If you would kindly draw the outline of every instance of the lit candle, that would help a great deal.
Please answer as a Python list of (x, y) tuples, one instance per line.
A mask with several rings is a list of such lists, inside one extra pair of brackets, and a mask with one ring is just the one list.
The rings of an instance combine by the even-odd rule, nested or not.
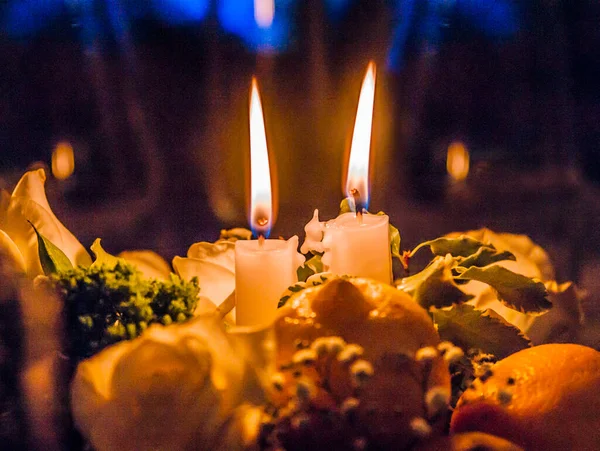
[(274, 318), (281, 295), (290, 286), (297, 282), (296, 270), (304, 261), (303, 256), (297, 252), (298, 236), (286, 240), (267, 239), (273, 223), (273, 211), (269, 163), (263, 114), (256, 80), (253, 78), (250, 103), (250, 181), (251, 187), (249, 224), (259, 240), (238, 240), (235, 245), (236, 321), (238, 325), (266, 324)]
[(322, 261), (327, 271), (335, 274), (357, 276), (375, 279), (389, 284), (392, 278), (389, 230), (389, 219), (387, 215), (371, 215), (366, 212), (369, 198), (368, 179), (370, 146), (375, 88), (375, 64), (370, 62), (361, 89), (351, 147), (346, 188), (346, 195), (354, 200), (355, 212), (345, 213), (323, 224), (318, 221), (318, 210), (305, 229), (307, 236), (301, 252), (311, 250), (324, 252)]

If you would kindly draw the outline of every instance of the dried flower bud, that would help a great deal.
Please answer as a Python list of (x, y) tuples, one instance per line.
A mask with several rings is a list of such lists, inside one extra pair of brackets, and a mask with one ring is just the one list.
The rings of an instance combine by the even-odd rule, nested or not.
[(358, 360), (352, 364), (350, 368), (350, 372), (354, 381), (357, 386), (360, 386), (366, 382), (373, 375), (374, 371), (373, 367), (371, 363), (365, 360)]
[(349, 344), (337, 355), (337, 360), (343, 363), (349, 363), (354, 360), (363, 355), (364, 349), (360, 345), (354, 344)]
[(335, 336), (333, 336), (328, 338), (328, 350), (331, 354), (336, 355), (344, 349), (346, 345), (346, 343), (341, 337)]
[(512, 399), (512, 393), (506, 390), (501, 390), (497, 393), (497, 397), (498, 401), (502, 404), (509, 404)]
[(453, 343), (452, 343), (448, 341), (442, 341), (437, 347), (438, 350), (442, 355), (449, 350), (454, 347)]
[(312, 349), (315, 351), (318, 357), (325, 355), (328, 351), (328, 344), (329, 342), (328, 337), (320, 337), (313, 341), (313, 342), (310, 347)]
[(297, 381), (296, 390), (296, 394), (299, 400), (303, 402), (310, 401), (314, 395), (316, 390), (314, 384), (310, 380), (306, 379), (301, 379)]
[(278, 372), (273, 374), (271, 378), (271, 382), (274, 388), (278, 391), (282, 391), (284, 387), (285, 381), (285, 379), (284, 375), (280, 372)]
[(314, 364), (317, 358), (317, 353), (313, 349), (307, 348), (309, 349), (302, 349), (294, 353), (292, 357), (292, 362), (296, 365), (300, 365), (309, 366)]
[(415, 359), (420, 362), (431, 361), (437, 357), (438, 356), (438, 352), (434, 347), (430, 346), (426, 347), (425, 347), (418, 349), (415, 355)]
[(410, 427), (412, 431), (417, 437), (422, 438), (427, 438), (432, 433), (432, 429), (428, 422), (424, 418), (420, 417), (414, 417), (410, 422)]
[(464, 355), (464, 353), (462, 349), (458, 347), (454, 346), (453, 346), (444, 353), (444, 359), (450, 364), (458, 362)]
[(343, 415), (347, 415), (351, 413), (357, 409), (360, 403), (359, 399), (352, 397), (350, 397), (345, 399), (342, 403), (340, 407), (341, 412)]
[(448, 408), (451, 396), (450, 392), (446, 389), (442, 387), (434, 387), (426, 392), (425, 399), (426, 405), (429, 418), (433, 417)]

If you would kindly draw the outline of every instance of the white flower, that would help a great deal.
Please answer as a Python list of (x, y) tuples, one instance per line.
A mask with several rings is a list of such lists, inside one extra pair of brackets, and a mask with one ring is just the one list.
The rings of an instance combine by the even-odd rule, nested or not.
[(28, 222), (32, 223), (42, 235), (64, 252), (73, 265), (79, 265), (90, 266), (91, 258), (82, 245), (68, 229), (56, 218), (49, 205), (44, 188), (46, 177), (43, 168), (32, 171), (26, 172), (16, 186), (12, 194), (4, 191), (0, 192), (0, 252), (12, 265), (17, 271), (26, 272), (31, 278), (43, 273), (38, 254), (37, 238), (32, 226)]
[(203, 242), (195, 243), (188, 249), (187, 257), (174, 257), (173, 262), (173, 267), (176, 273), (184, 280), (189, 280), (193, 277), (198, 277), (200, 289), (200, 300), (196, 313), (201, 314), (208, 311), (214, 311), (215, 307), (220, 305), (235, 291), (235, 242), (231, 240), (219, 240), (214, 243)]
[(152, 326), (137, 339), (113, 345), (79, 365), (71, 388), (72, 412), (76, 426), (98, 451), (219, 449), (222, 439), (230, 443), (250, 434), (241, 427), (224, 427), (245, 418), (237, 408), (263, 401), (263, 384), (271, 380), (274, 369), (274, 340), (271, 328), (239, 331), (232, 334), (226, 332), (217, 315), (204, 315), (182, 325)]

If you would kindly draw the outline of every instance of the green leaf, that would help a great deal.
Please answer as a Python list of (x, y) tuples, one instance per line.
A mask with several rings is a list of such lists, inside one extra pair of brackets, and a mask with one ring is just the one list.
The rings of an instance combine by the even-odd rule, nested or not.
[(523, 313), (538, 314), (544, 313), (552, 307), (552, 303), (547, 299), (548, 293), (543, 283), (513, 272), (499, 265), (494, 265), (484, 268), (472, 267), (461, 273), (456, 279), (462, 280), (476, 280), (490, 285), (497, 293), (498, 298), (503, 304), (512, 309), (519, 311)]
[(125, 260), (112, 255), (105, 251), (101, 245), (101, 239), (97, 238), (93, 243), (90, 248), (96, 257), (94, 262), (92, 263), (91, 267), (95, 267), (103, 265), (110, 267), (115, 267), (119, 263), (124, 263)]
[(438, 332), (442, 340), (449, 341), (462, 348), (466, 351), (472, 348), (477, 348), (486, 353), (490, 353), (501, 359), (520, 350), (531, 346), (529, 339), (521, 333), (519, 329), (511, 325), (500, 317), (497, 313), (492, 310), (480, 311), (469, 305), (463, 304), (447, 310), (434, 310), (433, 319), (438, 328)]
[[(389, 235), (391, 251), (392, 257), (398, 258), (399, 260), (402, 258), (401, 253), (400, 247), (401, 241), (401, 237), (398, 229), (389, 222)], [(387, 214), (380, 210), (377, 215), (381, 216)]]
[(324, 271), (322, 260), (322, 253), (315, 253), (305, 262), (303, 266), (298, 268), (297, 272), (298, 280), (303, 282), (307, 280), (311, 276), (315, 274), (320, 273)]
[(480, 248), (487, 248), (495, 252), (495, 247), (490, 244), (485, 244), (466, 235), (462, 235), (457, 238), (442, 237), (419, 244), (411, 253), (412, 256), (420, 249), (424, 247), (429, 246), (433, 254), (437, 256), (445, 256), (446, 254), (450, 254), (454, 257), (468, 257), (478, 252)]
[(355, 210), (354, 205), (354, 200), (350, 198), (347, 197), (342, 200), (340, 204), (340, 209), (339, 214), (347, 213), (356, 211)]
[(73, 265), (64, 252), (41, 234), (33, 224), (32, 222), (28, 221), (37, 236), (38, 246), (38, 253), (41, 265), (45, 275), (55, 274), (67, 271), (73, 268)]
[(432, 307), (441, 308), (463, 303), (468, 301), (474, 297), (466, 294), (455, 284), (451, 269), (446, 264), (441, 264), (418, 286), (413, 296), (419, 305), (426, 309)]
[(496, 262), (508, 260), (512, 261), (516, 261), (516, 257), (509, 251), (498, 252), (496, 249), (488, 247), (481, 247), (473, 254), (465, 258), (458, 261), (458, 265), (465, 268), (469, 268), (473, 266), (480, 267), (484, 267)]
[(426, 309), (433, 307), (441, 308), (465, 302), (473, 297), (461, 291), (454, 281), (454, 277), (451, 270), (455, 263), (456, 259), (445, 257), (437, 257), (424, 269), (420, 272), (411, 276), (401, 279), (396, 282), (397, 288), (413, 296), (416, 302)]

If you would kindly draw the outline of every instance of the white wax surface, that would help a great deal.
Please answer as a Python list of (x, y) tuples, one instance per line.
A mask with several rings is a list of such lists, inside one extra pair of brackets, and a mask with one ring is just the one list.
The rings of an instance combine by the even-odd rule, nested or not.
[(297, 252), (298, 238), (294, 237), (288, 241), (272, 239), (266, 240), (259, 246), (259, 240), (238, 240), (235, 245), (236, 313), (236, 324), (245, 326), (268, 323), (274, 319), (280, 297), (287, 288), (297, 282), (297, 273), (298, 261)]
[(338, 275), (348, 275), (375, 279), (385, 283), (390, 283), (392, 275), (391, 268), (391, 257), (389, 237), (389, 216), (382, 215), (363, 214), (360, 222), (354, 213), (345, 213), (326, 223), (323, 242), (325, 246), (329, 267), (328, 271)]

